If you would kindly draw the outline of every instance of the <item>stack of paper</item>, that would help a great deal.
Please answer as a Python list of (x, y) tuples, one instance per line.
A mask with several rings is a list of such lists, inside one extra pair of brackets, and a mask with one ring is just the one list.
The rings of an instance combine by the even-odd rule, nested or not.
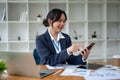
[(115, 79), (120, 80), (120, 68), (116, 67), (117, 66), (107, 65), (101, 68), (94, 71), (92, 71), (89, 69), (76, 68), (80, 65), (62, 65), (52, 66), (46, 65), (48, 69), (66, 69), (63, 71), (64, 72), (60, 74), (63, 76), (80, 76), (85, 78), (85, 80), (112, 80), (110, 79), (115, 80), (117, 80)]

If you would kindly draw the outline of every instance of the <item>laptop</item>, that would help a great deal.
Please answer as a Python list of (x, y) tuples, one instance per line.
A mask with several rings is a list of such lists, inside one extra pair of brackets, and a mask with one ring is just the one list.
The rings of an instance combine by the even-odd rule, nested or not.
[(7, 69), (8, 73), (8, 74), (22, 76), (33, 77), (38, 78), (42, 78), (51, 74), (55, 72), (54, 70), (47, 70), (39, 69), (35, 62), (34, 58), (32, 53), (26, 52), (0, 52), (0, 57), (4, 59), (6, 62), (6, 63), (8, 70)]

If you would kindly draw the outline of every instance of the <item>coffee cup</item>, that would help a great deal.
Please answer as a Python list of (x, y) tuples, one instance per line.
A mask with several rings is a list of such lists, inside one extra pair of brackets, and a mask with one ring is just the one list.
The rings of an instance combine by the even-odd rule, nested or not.
[(113, 65), (115, 66), (119, 66), (120, 68), (120, 55), (114, 55), (112, 59)]

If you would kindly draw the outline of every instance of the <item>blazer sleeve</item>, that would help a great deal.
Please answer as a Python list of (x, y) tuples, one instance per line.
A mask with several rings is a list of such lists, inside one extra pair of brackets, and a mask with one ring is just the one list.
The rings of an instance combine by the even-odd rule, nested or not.
[(56, 52), (53, 47), (53, 50), (51, 47), (54, 45), (50, 45), (50, 41), (46, 40), (46, 37), (42, 35), (40, 37), (39, 35), (36, 39), (36, 48), (41, 60), (40, 63), (43, 64), (48, 64), (53, 66), (57, 64), (59, 64), (68, 60), (70, 56), (68, 55), (67, 51), (67, 47), (70, 46), (68, 40), (70, 39), (65, 40), (65, 48), (58, 54), (56, 54)]
[(81, 55), (77, 56), (71, 55), (68, 60), (67, 59), (68, 64), (77, 65), (86, 65), (86, 62), (83, 62), (82, 57)]

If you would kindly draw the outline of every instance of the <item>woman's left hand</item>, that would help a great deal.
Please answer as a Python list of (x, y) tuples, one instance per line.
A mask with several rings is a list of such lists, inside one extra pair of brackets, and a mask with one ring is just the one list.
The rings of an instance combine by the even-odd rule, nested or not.
[(90, 52), (91, 51), (86, 48), (84, 48), (80, 50), (80, 54), (81, 54), (83, 59), (86, 60), (88, 57)]

